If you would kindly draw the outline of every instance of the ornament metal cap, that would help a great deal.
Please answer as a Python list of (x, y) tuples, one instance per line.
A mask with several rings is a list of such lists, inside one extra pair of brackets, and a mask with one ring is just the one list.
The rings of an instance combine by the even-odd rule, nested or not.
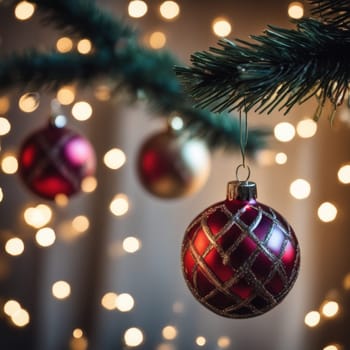
[(256, 183), (251, 181), (232, 181), (228, 183), (227, 190), (227, 199), (230, 200), (239, 200), (248, 201), (254, 199), (254, 201), (257, 197), (257, 190)]

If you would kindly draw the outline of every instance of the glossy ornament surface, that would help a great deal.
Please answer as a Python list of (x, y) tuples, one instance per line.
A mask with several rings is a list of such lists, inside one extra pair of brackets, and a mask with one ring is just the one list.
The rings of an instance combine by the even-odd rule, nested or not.
[(300, 252), (298, 242), (293, 230), (283, 217), (273, 209), (256, 201), (256, 185), (252, 182), (241, 182), (236, 181), (228, 183), (227, 199), (211, 206), (196, 217), (187, 229), (183, 240), (182, 251), (182, 265), (184, 277), (190, 290), (196, 299), (207, 308), (222, 316), (232, 318), (247, 318), (257, 316), (270, 310), (283, 300), (292, 287), (297, 277), (300, 263)]
[(87, 139), (75, 132), (65, 127), (57, 127), (52, 123), (48, 123), (48, 125), (29, 135), (21, 147), (19, 154), (19, 173), (26, 186), (34, 193), (46, 199), (53, 199), (59, 194), (70, 196), (80, 191), (82, 181), (85, 177), (94, 175), (96, 162), (94, 149)]
[(177, 135), (175, 131), (167, 130), (153, 135), (141, 146), (137, 160), (137, 172), (140, 182), (147, 191), (155, 196), (162, 198), (175, 198), (192, 194), (200, 189), (206, 183), (210, 170), (210, 154), (204, 142), (197, 139), (191, 139)]

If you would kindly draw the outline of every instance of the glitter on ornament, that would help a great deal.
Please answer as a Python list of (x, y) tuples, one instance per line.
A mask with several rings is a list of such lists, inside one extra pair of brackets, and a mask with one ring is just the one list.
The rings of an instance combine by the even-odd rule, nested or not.
[(256, 201), (256, 186), (254, 182), (247, 182), (236, 181), (228, 183), (227, 199), (211, 206), (196, 217), (187, 229), (184, 237), (182, 249), (182, 263), (183, 273), (188, 286), (195, 298), (206, 307), (219, 315), (230, 318), (247, 318), (260, 315), (270, 310), (283, 300), (292, 287), (297, 277), (300, 263), (300, 254), (298, 242), (293, 230), (283, 217), (273, 209)]

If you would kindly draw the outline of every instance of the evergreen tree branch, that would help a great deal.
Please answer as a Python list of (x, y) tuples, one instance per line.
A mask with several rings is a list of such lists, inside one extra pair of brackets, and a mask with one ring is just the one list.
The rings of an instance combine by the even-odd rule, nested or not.
[(261, 113), (265, 112), (269, 113), (278, 107), (288, 113), (294, 105), (303, 103), (312, 96), (317, 96), (320, 102), (319, 112), (328, 99), (334, 106), (342, 103), (349, 86), (350, 78), (350, 68), (348, 62), (350, 55), (350, 40), (349, 31), (332, 24), (325, 24), (312, 19), (298, 20), (296, 30), (291, 30), (269, 26), (264, 35), (252, 36), (256, 43), (251, 43), (241, 40), (237, 40), (238, 44), (225, 40), (219, 42), (219, 48), (210, 48), (209, 52), (199, 52), (191, 55), (192, 67), (176, 67), (176, 72), (188, 93), (193, 97), (197, 108), (209, 108), (214, 111), (241, 109), (248, 111), (255, 107), (255, 111)]
[(332, 23), (335, 25), (349, 29), (350, 23), (350, 2), (347, 0), (309, 0), (310, 4), (314, 7), (311, 10), (311, 14), (315, 16), (320, 16), (323, 22)]
[[(165, 119), (170, 112), (177, 111), (186, 119), (186, 128), (190, 131), (191, 135), (199, 137), (206, 141), (212, 149), (223, 147), (230, 149), (238, 148), (240, 144), (239, 127), (236, 119), (229, 114), (218, 115), (205, 111), (193, 109), (186, 100), (179, 83), (172, 68), (174, 64), (173, 57), (165, 52), (154, 52), (132, 45), (113, 51), (101, 49), (90, 55), (81, 55), (77, 53), (69, 53), (63, 54), (55, 52), (43, 53), (33, 50), (27, 52), (23, 54), (13, 54), (5, 58), (0, 59), (0, 91), (7, 91), (18, 86), (27, 89), (41, 89), (46, 88), (54, 90), (65, 84), (78, 83), (85, 86), (100, 78), (108, 78), (129, 89), (131, 94), (135, 94), (141, 89), (150, 100), (163, 114)], [(251, 153), (266, 145), (267, 130), (259, 129), (251, 131), (247, 149), (248, 153)]]
[(44, 25), (54, 24), (57, 29), (64, 30), (70, 34), (74, 34), (91, 39), (95, 47), (108, 47), (113, 48), (121, 38), (130, 38), (135, 36), (135, 31), (121, 21), (117, 21), (112, 15), (98, 7), (93, 0), (32, 0), (30, 1), (38, 6), (39, 11), (44, 14)]

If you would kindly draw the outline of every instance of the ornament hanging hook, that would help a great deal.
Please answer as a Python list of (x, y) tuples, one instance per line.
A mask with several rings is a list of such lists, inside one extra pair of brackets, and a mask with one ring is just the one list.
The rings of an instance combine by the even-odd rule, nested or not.
[(248, 121), (246, 108), (244, 106), (244, 113), (240, 108), (239, 115), (239, 119), (240, 141), (240, 148), (242, 160), (242, 162), (236, 169), (236, 177), (237, 181), (243, 181), (239, 179), (239, 170), (242, 168), (247, 169), (247, 175), (244, 181), (248, 181), (250, 177), (250, 168), (246, 163), (246, 148), (248, 141)]

